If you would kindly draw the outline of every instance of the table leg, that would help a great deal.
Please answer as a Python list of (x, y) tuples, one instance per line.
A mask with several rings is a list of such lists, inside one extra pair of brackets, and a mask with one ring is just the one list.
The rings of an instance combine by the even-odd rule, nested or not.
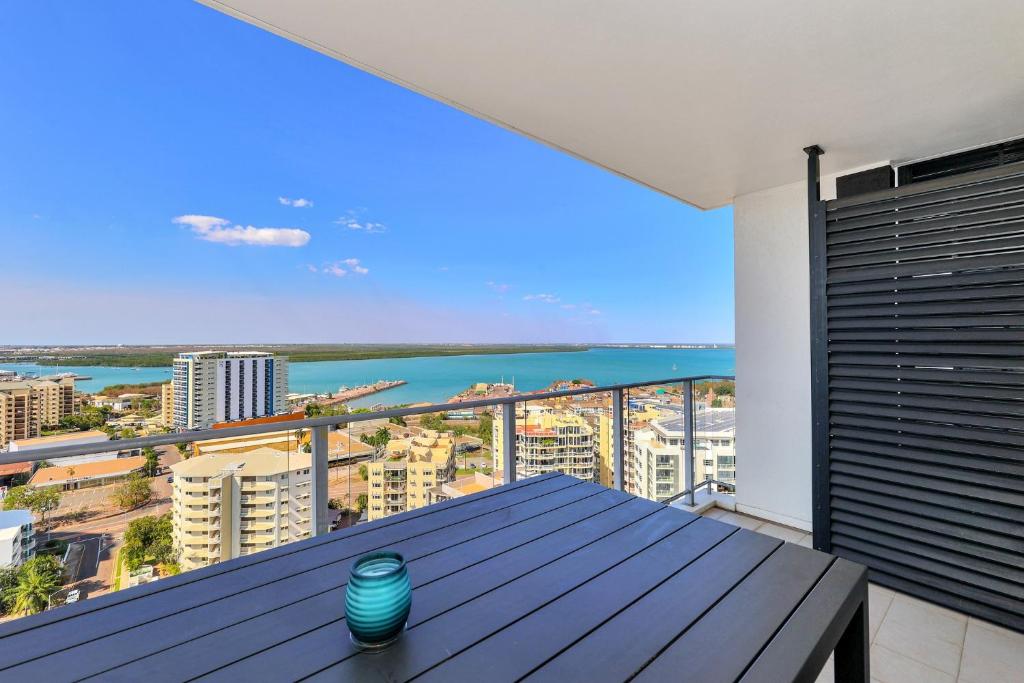
[(869, 639), (867, 611), (868, 607), (866, 581), (864, 581), (863, 597), (859, 606), (851, 618), (835, 649), (834, 656), (835, 683), (869, 683), (870, 673)]

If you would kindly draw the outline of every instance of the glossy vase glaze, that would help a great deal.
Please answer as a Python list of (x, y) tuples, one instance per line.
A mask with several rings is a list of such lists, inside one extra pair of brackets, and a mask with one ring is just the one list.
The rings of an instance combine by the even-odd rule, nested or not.
[(363, 649), (380, 649), (397, 639), (404, 629), (411, 606), (412, 590), (404, 558), (399, 553), (388, 551), (379, 551), (360, 557), (352, 567), (346, 593), (346, 618), (353, 643)]

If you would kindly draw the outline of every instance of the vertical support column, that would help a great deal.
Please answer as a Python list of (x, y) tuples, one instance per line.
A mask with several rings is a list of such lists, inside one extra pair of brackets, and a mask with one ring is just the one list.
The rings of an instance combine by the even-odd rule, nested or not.
[(827, 322), (826, 281), (827, 276), (826, 229), (825, 203), (820, 200), (820, 157), (824, 152), (818, 145), (805, 148), (807, 155), (808, 236), (809, 250), (811, 399), (812, 515), (813, 547), (830, 553), (829, 437)]
[(625, 463), (624, 450), (624, 430), (623, 389), (612, 389), (612, 443), (611, 455), (613, 470), (614, 488), (621, 491), (625, 489), (624, 467)]
[(311, 436), (311, 536), (317, 536), (328, 532), (327, 516), (328, 494), (328, 425), (312, 427)]
[(870, 679), (870, 646), (868, 612), (868, 581), (865, 573), (858, 585), (857, 591), (860, 595), (860, 602), (838, 642), (834, 652), (834, 676), (836, 683), (867, 683)]
[(694, 424), (693, 401), (693, 380), (686, 380), (684, 385), (684, 489), (688, 492), (684, 498), (685, 504), (691, 507), (695, 504), (694, 488), (695, 484), (694, 468)]
[(501, 403), (502, 419), (502, 450), (503, 458), (502, 467), (504, 474), (503, 482), (507, 484), (516, 481), (516, 445), (515, 402)]

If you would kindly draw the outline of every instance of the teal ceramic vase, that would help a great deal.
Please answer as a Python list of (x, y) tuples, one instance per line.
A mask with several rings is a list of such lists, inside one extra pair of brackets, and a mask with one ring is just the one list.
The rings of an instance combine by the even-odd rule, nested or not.
[(352, 567), (346, 593), (346, 618), (353, 643), (362, 650), (378, 650), (394, 642), (404, 630), (411, 606), (412, 590), (404, 558), (399, 553), (387, 551), (369, 553), (358, 559)]

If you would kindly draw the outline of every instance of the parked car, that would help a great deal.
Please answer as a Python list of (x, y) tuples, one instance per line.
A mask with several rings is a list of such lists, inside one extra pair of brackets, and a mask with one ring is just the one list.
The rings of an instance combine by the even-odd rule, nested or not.
[(74, 589), (69, 592), (65, 601), (65, 604), (69, 604), (77, 602), (80, 598), (80, 590)]
[(166, 480), (169, 483), (173, 483), (174, 478), (173, 474), (171, 475), (169, 475)]

